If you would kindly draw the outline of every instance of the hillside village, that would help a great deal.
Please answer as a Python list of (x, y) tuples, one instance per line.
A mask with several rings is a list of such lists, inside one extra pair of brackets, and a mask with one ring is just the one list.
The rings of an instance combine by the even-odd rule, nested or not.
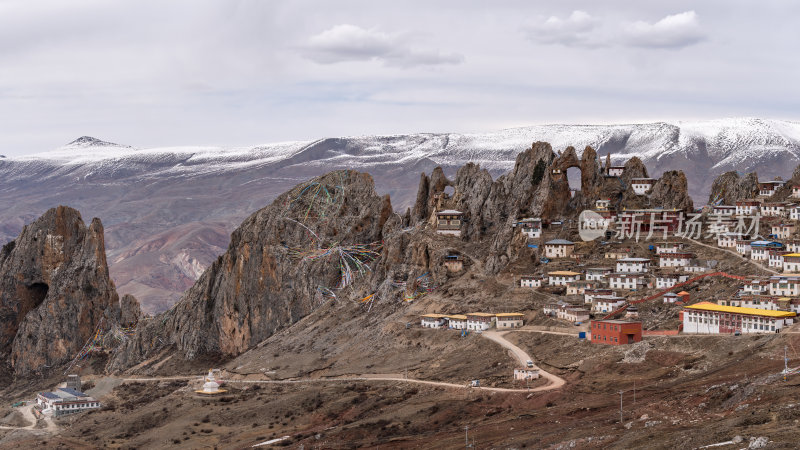
[[(569, 437), (586, 439), (586, 431), (549, 428), (555, 413), (565, 422), (587, 420), (610, 435), (633, 428), (628, 439), (646, 443), (649, 426), (674, 433), (676, 440), (661, 442), (666, 449), (692, 433), (705, 407), (673, 405), (675, 396), (694, 403), (709, 396), (709, 383), (729, 387), (739, 401), (719, 403), (715, 412), (725, 421), (767, 392), (786, 397), (784, 391), (740, 391), (736, 381), (743, 373), (766, 379), (794, 374), (786, 359), (772, 361), (781, 336), (791, 345), (800, 311), (800, 219), (800, 185), (776, 180), (747, 187), (748, 177), (717, 184), (708, 205), (696, 210), (686, 192), (686, 179), (677, 170), (652, 179), (638, 159), (612, 164), (609, 155), (603, 164), (591, 148), (554, 153), (548, 144), (536, 143), (519, 156), (514, 172), (494, 180), (474, 165), (465, 165), (451, 182), (440, 169), (422, 176), (416, 204), (404, 214), (392, 212), (388, 196), (377, 196), (368, 175), (352, 171), (334, 172), (301, 184), (254, 215), (233, 233), (230, 247), (174, 308), (159, 316), (142, 316), (134, 299), (126, 296), (109, 319), (100, 320), (86, 337), (75, 334), (72, 354), (46, 354), (57, 371), (45, 372), (46, 382), (14, 385), (15, 413), (28, 394), (37, 398), (33, 413), (49, 429), (61, 429), (70, 444), (86, 433), (105, 445), (154, 445), (153, 437), (138, 426), (159, 410), (174, 444), (244, 446), (289, 436), (305, 445), (323, 438), (372, 445), (393, 439), (410, 444), (423, 429), (432, 447), (454, 445), (457, 430), (478, 425), (492, 442), (560, 443)], [(458, 404), (470, 411), (472, 402), (495, 413), (437, 414), (447, 427), (423, 422), (442, 405)], [(410, 385), (421, 391), (403, 393), (397, 410), (364, 402), (365, 389), (381, 398)], [(88, 384), (71, 390), (51, 387), (67, 373), (79, 374)], [(641, 407), (626, 407), (617, 421), (618, 395), (634, 396), (639, 382)], [(220, 439), (201, 430), (211, 409), (226, 418), (211, 421)], [(577, 166), (581, 171), (581, 190), (569, 186), (566, 171)], [(91, 417), (109, 429), (87, 432), (82, 417)], [(262, 412), (266, 404), (287, 417), (299, 417), (293, 424)], [(33, 239), (26, 235), (19, 242), (50, 246), (59, 238)], [(725, 439), (692, 434), (692, 443), (710, 444)], [(242, 417), (257, 417), (250, 432), (242, 432)], [(13, 370), (35, 366), (27, 352)], [(59, 210), (52, 214), (80, 219), (77, 211)], [(519, 432), (494, 430), (494, 419)], [(30, 230), (50, 230), (45, 220)], [(245, 408), (241, 417), (224, 412)], [(120, 419), (119, 407), (132, 414)], [(150, 383), (160, 386), (150, 396)], [(533, 435), (520, 422), (538, 430)]]
[[(763, 333), (779, 333), (795, 324), (800, 308), (800, 185), (787, 185), (781, 179), (759, 183), (757, 196), (736, 201), (729, 205), (717, 200), (698, 210), (666, 209), (662, 208), (630, 209), (609, 198), (597, 199), (590, 215), (572, 220), (550, 220), (539, 217), (520, 217), (509, 225), (524, 239), (514, 241), (534, 251), (533, 258), (538, 258), (537, 272), (513, 274), (516, 286), (544, 294), (551, 299), (535, 316), (534, 323), (546, 317), (576, 328), (578, 337), (594, 344), (622, 345), (640, 342), (642, 337), (688, 334), (731, 335)], [(493, 328), (504, 330), (523, 327), (526, 315), (521, 312), (474, 312), (461, 311), (451, 314), (427, 313), (420, 316), (420, 325), (425, 328), (480, 332)], [(431, 222), (437, 234), (460, 237), (464, 213), (451, 208), (449, 195), (441, 193), (434, 196)], [(657, 180), (652, 178), (631, 178), (629, 184), (636, 195), (647, 198)], [(452, 249), (442, 262), (449, 273), (464, 273), (464, 257)], [(703, 285), (721, 278), (733, 281), (733, 289), (699, 292)], [(624, 173), (625, 165), (610, 165), (610, 158), (603, 170), (605, 178), (620, 178)], [(592, 231), (601, 230), (596, 243), (581, 241), (581, 226)], [(772, 199), (779, 190), (790, 190), (788, 197), (780, 201)], [(721, 264), (720, 259), (730, 259), (733, 253), (743, 264)], [(650, 314), (654, 304), (658, 305), (659, 315)], [(709, 252), (710, 246), (726, 253)], [(560, 176), (562, 171), (554, 168), (553, 175)]]

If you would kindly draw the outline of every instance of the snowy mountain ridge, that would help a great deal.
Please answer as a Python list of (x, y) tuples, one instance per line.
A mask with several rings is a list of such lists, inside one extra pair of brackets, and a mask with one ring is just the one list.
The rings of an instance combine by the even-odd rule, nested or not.
[(84, 136), (60, 148), (39, 154), (0, 158), (0, 245), (18, 235), (24, 225), (54, 206), (69, 205), (79, 210), (85, 219), (98, 216), (103, 220), (111, 272), (119, 292), (135, 294), (150, 313), (167, 308), (228, 245), (230, 231), (249, 215), (300, 182), (329, 171), (349, 168), (371, 173), (380, 194), (390, 194), (393, 207), (402, 212), (414, 202), (421, 172), (429, 172), (440, 165), (449, 176), (467, 162), (476, 162), (496, 177), (512, 169), (517, 155), (536, 141), (550, 142), (556, 152), (573, 145), (579, 152), (591, 145), (603, 161), (609, 153), (616, 164), (637, 155), (645, 164), (652, 177), (669, 170), (684, 170), (696, 205), (705, 205), (713, 178), (726, 171), (757, 171), (761, 179), (788, 178), (800, 161), (800, 123), (767, 119), (739, 118), (704, 121), (606, 125), (540, 125), (481, 133), (425, 133), (402, 135), (344, 137), (240, 147), (191, 146), (183, 147), (135, 148)]

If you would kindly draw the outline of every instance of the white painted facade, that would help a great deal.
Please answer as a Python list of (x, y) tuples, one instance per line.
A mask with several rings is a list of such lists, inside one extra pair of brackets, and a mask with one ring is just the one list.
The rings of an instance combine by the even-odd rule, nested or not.
[(592, 304), (592, 310), (597, 313), (609, 313), (614, 311), (625, 304), (626, 302), (624, 298), (613, 296), (596, 296)]
[(654, 179), (648, 178), (635, 178), (631, 180), (631, 186), (635, 194), (640, 195), (645, 195), (652, 187), (655, 181)]
[(576, 322), (587, 322), (590, 318), (590, 311), (586, 310), (582, 308), (564, 308), (557, 312), (557, 317), (560, 319), (575, 323)]
[(776, 238), (781, 239), (787, 239), (794, 233), (795, 229), (795, 225), (791, 224), (781, 224), (772, 226), (772, 234), (776, 236)]
[(515, 226), (519, 228), (522, 234), (526, 235), (529, 239), (530, 238), (536, 239), (541, 237), (542, 227), (542, 223), (541, 219), (537, 218), (526, 218), (521, 221), (516, 223)]
[(552, 272), (548, 274), (548, 284), (552, 286), (565, 286), (570, 283), (576, 281), (580, 280), (580, 274), (576, 273), (556, 272)]
[(661, 255), (663, 253), (680, 253), (684, 246), (682, 243), (660, 243), (655, 246), (655, 251), (657, 255)]
[(424, 328), (432, 328), (437, 329), (442, 327), (445, 323), (445, 319), (443, 315), (433, 314), (429, 314), (421, 316), (421, 326)]
[(753, 279), (745, 282), (742, 287), (742, 293), (749, 295), (761, 295), (769, 292), (769, 280), (757, 279)]
[(612, 166), (608, 168), (608, 175), (611, 176), (621, 176), (624, 172), (624, 166)]
[(775, 296), (800, 296), (800, 276), (774, 276), (769, 279), (769, 294)]
[(587, 268), (585, 272), (585, 280), (590, 281), (604, 282), (607, 274), (613, 273), (614, 270), (610, 268)]
[(659, 257), (659, 267), (663, 268), (676, 267), (685, 267), (689, 265), (694, 255), (687, 253), (662, 253)]
[(782, 217), (785, 212), (785, 204), (781, 203), (765, 203), (761, 205), (760, 212), (762, 216), (769, 217)]
[(744, 334), (767, 333), (775, 333), (794, 322), (792, 318), (788, 318), (761, 316), (754, 314), (740, 314), (711, 311), (684, 309), (683, 313), (683, 333), (703, 334), (720, 334), (721, 323), (723, 328), (734, 329)]
[(542, 276), (520, 276), (520, 286), (528, 288), (537, 288), (542, 286)]
[(665, 289), (670, 288), (688, 279), (688, 276), (686, 275), (671, 274), (671, 275), (664, 274), (656, 276), (656, 281), (655, 285), (656, 289)]
[(736, 244), (737, 240), (743, 239), (746, 235), (742, 233), (732, 233), (728, 232), (719, 234), (717, 238), (717, 246), (724, 248), (736, 248)]
[(731, 205), (717, 205), (712, 207), (713, 214), (720, 216), (733, 216), (736, 212), (736, 207)]
[(624, 258), (616, 260), (616, 273), (643, 273), (648, 272), (651, 261), (646, 258)]
[(736, 252), (743, 256), (748, 256), (751, 252), (751, 240), (742, 239), (741, 240), (737, 240), (736, 245)]
[(769, 258), (769, 250), (765, 247), (751, 247), (750, 259), (754, 261), (767, 261)]
[(736, 201), (736, 216), (748, 216), (755, 215), (759, 210), (760, 203), (756, 201)]
[(615, 273), (607, 276), (609, 287), (613, 289), (636, 290), (643, 287), (646, 283), (644, 277), (640, 274), (635, 274)]
[(768, 251), (768, 266), (770, 267), (782, 269), (784, 265), (784, 258), (783, 254), (786, 252), (780, 251)]
[(784, 273), (800, 273), (800, 256), (796, 256), (795, 257), (796, 253), (792, 253), (783, 255), (783, 264), (782, 269)]

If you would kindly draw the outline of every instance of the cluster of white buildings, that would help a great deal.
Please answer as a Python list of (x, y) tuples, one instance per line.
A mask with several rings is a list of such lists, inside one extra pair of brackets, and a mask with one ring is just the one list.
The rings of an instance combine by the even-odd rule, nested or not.
[(429, 313), (421, 316), (421, 325), (423, 328), (444, 329), (449, 329), (475, 331), (484, 331), (494, 327), (498, 329), (509, 329), (522, 327), (524, 323), (524, 314), (520, 313), (492, 313), (477, 312), (465, 314), (447, 314)]

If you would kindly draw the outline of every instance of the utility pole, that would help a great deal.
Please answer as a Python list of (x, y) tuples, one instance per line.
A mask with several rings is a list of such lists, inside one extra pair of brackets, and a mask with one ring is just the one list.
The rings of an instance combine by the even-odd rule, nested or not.
[(786, 381), (788, 372), (788, 359), (787, 352), (788, 346), (784, 346), (784, 358), (785, 368), (783, 372), (783, 380)]
[(624, 391), (619, 391), (620, 397), (620, 424), (624, 423), (623, 422), (623, 395)]
[(468, 426), (469, 425), (465, 426), (465, 449), (467, 449), (471, 446), (469, 446), (468, 431)]

